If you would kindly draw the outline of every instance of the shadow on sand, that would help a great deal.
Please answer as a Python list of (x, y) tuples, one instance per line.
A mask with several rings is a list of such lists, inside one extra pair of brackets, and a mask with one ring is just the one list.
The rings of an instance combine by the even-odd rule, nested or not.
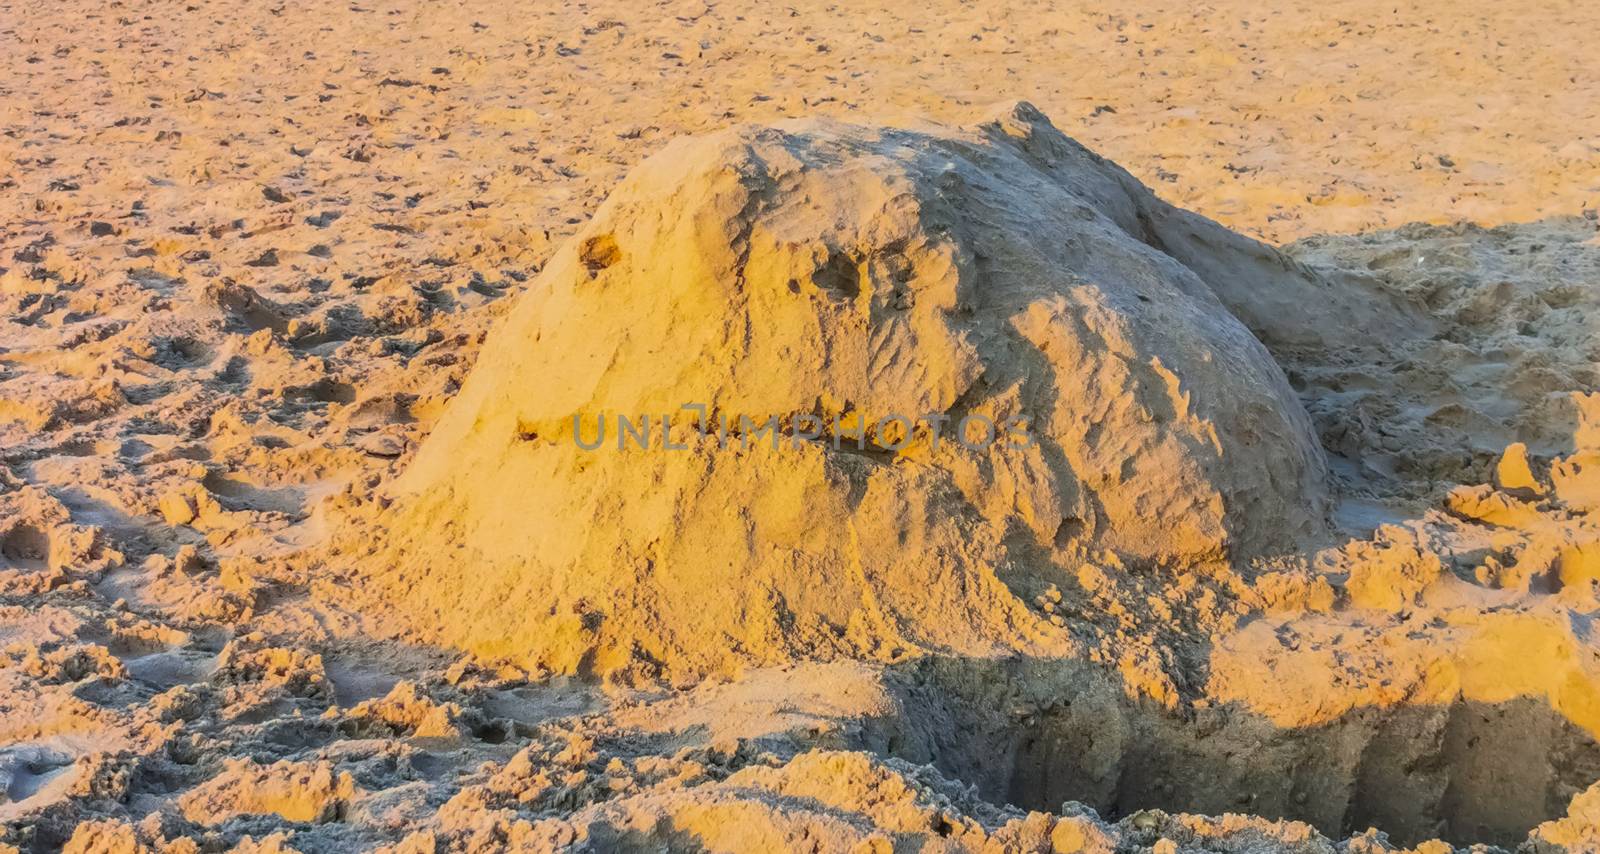
[(1143, 809), (1209, 814), (1244, 813), (1305, 821), (1335, 840), (1376, 826), (1401, 845), (1440, 837), (1454, 844), (1486, 843), (1515, 847), (1536, 824), (1564, 815), (1569, 799), (1600, 777), (1600, 743), (1537, 697), (1522, 697), (1499, 703), (1459, 700), (1450, 704), (1359, 708), (1316, 727), (1280, 728), (1262, 716), (1227, 705), (1176, 712), (1126, 698), (1116, 676), (1079, 662), (930, 658), (907, 665), (891, 675), (903, 693), (905, 718), (888, 748), (905, 759), (932, 764), (948, 775), (975, 785), (986, 799), (1029, 809), (1059, 811), (1064, 800), (1081, 801), (1111, 819)]

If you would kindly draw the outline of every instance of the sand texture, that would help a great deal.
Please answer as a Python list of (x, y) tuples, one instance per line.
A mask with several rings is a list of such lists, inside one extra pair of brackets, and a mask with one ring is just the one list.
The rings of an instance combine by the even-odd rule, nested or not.
[(1600, 184), (1600, 12), (1583, 3), (973, 4), (870, 5), (413, 3), (0, 3), (0, 850), (102, 852), (815, 851), (819, 852), (1600, 851)]

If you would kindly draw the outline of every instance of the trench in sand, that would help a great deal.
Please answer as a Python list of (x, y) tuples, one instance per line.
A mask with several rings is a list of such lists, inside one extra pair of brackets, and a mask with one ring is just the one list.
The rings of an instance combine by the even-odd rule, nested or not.
[[(890, 751), (935, 765), (948, 775), (974, 785), (985, 798), (1032, 810), (1058, 812), (1065, 801), (1080, 801), (1112, 821), (1146, 809), (1215, 815), (1238, 813), (1305, 821), (1335, 840), (1376, 827), (1401, 846), (1439, 837), (1455, 845), (1486, 843), (1515, 848), (1538, 823), (1564, 816), (1570, 799), (1600, 777), (1600, 743), (1536, 696), (1496, 703), (1462, 700), (1444, 704), (1359, 708), (1317, 727), (1281, 728), (1260, 716), (1223, 704), (1179, 714), (1127, 699), (1106, 678), (1024, 672), (1015, 666), (945, 662), (934, 675), (918, 674), (903, 728), (891, 738)], [(1055, 695), (1045, 703), (1026, 700), (1029, 690)]]

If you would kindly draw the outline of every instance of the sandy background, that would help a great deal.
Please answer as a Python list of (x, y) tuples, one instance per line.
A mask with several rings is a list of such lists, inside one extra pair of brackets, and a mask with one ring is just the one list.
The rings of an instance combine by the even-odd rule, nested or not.
[[(1314, 3), (872, 5), (389, 3), (0, 3), (0, 813), (9, 845), (51, 851), (74, 837), (80, 850), (222, 850), (266, 838), (298, 850), (450, 850), (798, 845), (1026, 850), (1225, 845), (1332, 851), (1306, 824), (1125, 815), (1120, 825), (999, 808), (1006, 784), (985, 779), (989, 756), (1022, 749), (985, 729), (993, 712), (1075, 733), (1016, 673), (917, 671), (891, 679), (863, 665), (808, 665), (683, 692), (577, 683), (396, 641), (382, 614), (351, 607), (337, 566), (297, 558), (327, 534), (328, 511), (369, 500), (396, 473), (460, 387), (487, 329), (629, 169), (678, 135), (785, 117), (967, 122), (1020, 97), (1172, 202), (1271, 243), (1298, 241), (1297, 258), (1355, 269), (1438, 313), (1440, 336), (1285, 362), (1326, 446), (1363, 464), (1334, 468), (1352, 541), (1325, 555), (1331, 572), (1362, 575), (1375, 618), (1320, 614), (1288, 631), (1272, 620), (1218, 650), (1216, 692), (1261, 700), (1261, 660), (1346, 682), (1257, 711), (1281, 728), (1314, 725), (1384, 756), (1395, 748), (1343, 717), (1423, 683), (1442, 698), (1465, 690), (1433, 658), (1508, 600), (1538, 613), (1477, 663), (1484, 673), (1532, 660), (1527, 692), (1565, 691), (1595, 660), (1582, 619), (1594, 602), (1529, 589), (1533, 559), (1595, 534), (1576, 467), (1561, 498), (1524, 509), (1491, 489), (1446, 501), (1452, 484), (1498, 482), (1501, 449), (1520, 440), (1533, 458), (1527, 481), (1548, 497), (1551, 461), (1572, 450), (1570, 392), (1595, 389), (1600, 151), (1600, 12), (1588, 3)], [(1413, 727), (1443, 738), (1436, 753), (1481, 783), (1502, 767), (1566, 761), (1554, 803), (1516, 801), (1486, 834), (1369, 804), (1360, 814), (1407, 835), (1518, 839), (1598, 775), (1600, 700), (1569, 692), (1546, 708), (1447, 710)], [(1128, 606), (1124, 624), (1088, 627), (1106, 654), (1149, 654), (1167, 593), (1127, 578), (1071, 603), (1089, 617)], [(1332, 591), (1291, 572), (1238, 594), (1245, 610), (1304, 613)], [(1438, 621), (1409, 622), (1425, 587), (1455, 577), (1492, 592), (1485, 601), (1447, 584)], [(1108, 700), (1096, 708), (1136, 745), (1166, 725)], [(943, 772), (983, 784), (982, 797), (887, 755), (929, 758), (944, 750)], [(1173, 785), (1134, 758), (1113, 762), (1161, 800)], [(1511, 228), (1378, 230), (1463, 220)], [(1222, 760), (1189, 768), (1194, 779), (1244, 772)], [(1462, 804), (1510, 801), (1484, 782)], [(1547, 833), (1593, 843), (1596, 823)], [(1480, 761), (1463, 744), (1515, 744)], [(1485, 704), (1508, 700), (1492, 680), (1475, 688)], [(1055, 810), (1048, 787), (1015, 798)], [(1347, 656), (1351, 647), (1385, 649), (1375, 662)], [(1383, 521), (1411, 527), (1363, 541)], [(1383, 803), (1416, 800), (1402, 784)]]
[[(485, 242), (493, 260), (505, 228), (562, 234), (631, 166), (675, 135), (746, 121), (816, 114), (878, 119), (905, 113), (958, 122), (997, 99), (1030, 99), (1068, 133), (1118, 161), (1169, 200), (1271, 241), (1425, 221), (1474, 220), (1494, 224), (1579, 212), (1600, 191), (1600, 109), (1594, 97), (1593, 12), (1585, 3), (1546, 2), (1460, 6), (1328, 2), (1271, 4), (1216, 3), (1175, 11), (1160, 4), (925, 4), (912, 11), (890, 5), (583, 4), (567, 7), (496, 3), (398, 4), (132, 4), (70, 11), (59, 4), (7, 4), (4, 9), (4, 120), (9, 204), (46, 200), (6, 236), (13, 242), (52, 232), (62, 241), (85, 219), (123, 217), (132, 199), (143, 199), (150, 223), (165, 216), (204, 218), (213, 204), (229, 217), (273, 218), (259, 186), (324, 194), (351, 216), (317, 238), (338, 248), (333, 260), (372, 275), (420, 242), (370, 232), (380, 220), (414, 227), (433, 250)], [(87, 186), (72, 194), (48, 191), (52, 180)], [(232, 250), (247, 256), (256, 243), (235, 240)]]

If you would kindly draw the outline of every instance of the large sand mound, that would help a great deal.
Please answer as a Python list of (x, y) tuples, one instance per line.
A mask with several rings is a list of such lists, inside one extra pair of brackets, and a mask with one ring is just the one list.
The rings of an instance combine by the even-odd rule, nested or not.
[[(1164, 204), (1123, 171), (1070, 140), (1024, 103), (971, 130), (884, 130), (813, 121), (735, 130), (673, 144), (636, 170), (573, 241), (560, 251), (487, 344), (474, 371), (400, 484), (376, 585), (439, 641), (563, 670), (608, 671), (637, 660), (688, 673), (730, 660), (837, 654), (892, 656), (916, 647), (969, 652), (1063, 643), (1067, 632), (1026, 611), (1011, 591), (1018, 578), (1069, 578), (1087, 557), (1167, 568), (1283, 550), (1321, 526), (1323, 461), (1308, 420), (1272, 357), (1217, 294), (1278, 337), (1308, 337), (1310, 328), (1271, 327), (1273, 305), (1323, 299), (1316, 284), (1264, 247)], [(618, 416), (645, 433), (649, 447), (622, 429)]]

